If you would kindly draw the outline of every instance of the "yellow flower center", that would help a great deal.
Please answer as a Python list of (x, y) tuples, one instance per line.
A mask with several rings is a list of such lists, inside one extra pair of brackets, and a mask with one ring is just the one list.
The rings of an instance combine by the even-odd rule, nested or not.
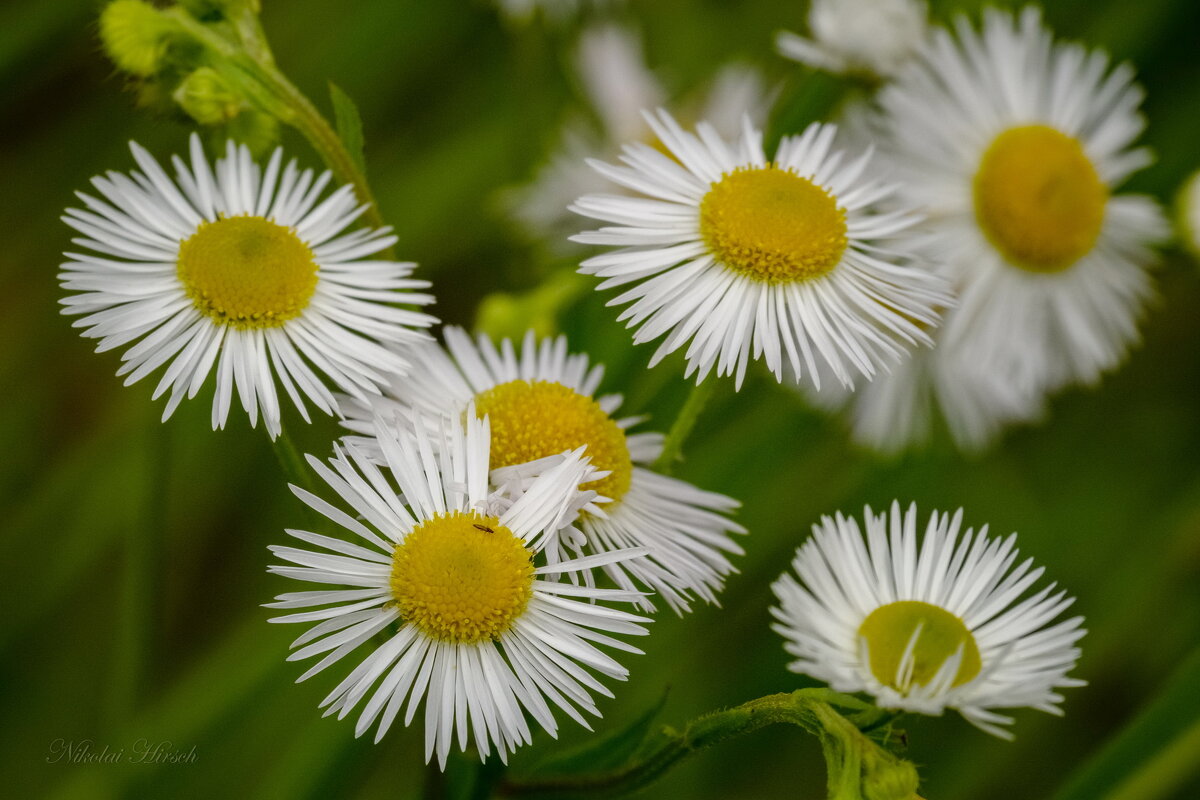
[(609, 476), (586, 486), (613, 500), (619, 500), (629, 488), (632, 476), (632, 463), (624, 432), (596, 401), (556, 382), (516, 380), (498, 385), (477, 395), (475, 403), (478, 416), (489, 416), (491, 432), (491, 466), (495, 468), (515, 465), (554, 455), (586, 445), (585, 454), (596, 469), (612, 472)]
[[(898, 601), (876, 608), (860, 625), (858, 635), (867, 641), (871, 672), (879, 682), (905, 694), (912, 685), (925, 686), (932, 680), (944, 663), (962, 648), (962, 659), (952, 685), (959, 686), (975, 678), (981, 670), (981, 657), (974, 638), (960, 618), (941, 608), (921, 601)], [(920, 629), (911, 655), (912, 665), (911, 674), (906, 681), (898, 672), (911, 638)]]
[(176, 271), (197, 309), (217, 322), (240, 328), (274, 327), (300, 315), (311, 300), (317, 284), (317, 268), (312, 251), (292, 230), (258, 216), (234, 216), (202, 224), (180, 247)]
[(976, 218), (988, 239), (1012, 265), (1036, 273), (1054, 273), (1067, 269), (1094, 247), (1103, 225), (1108, 190), (1077, 139), (1042, 124), (1011, 128), (998, 135), (984, 154), (974, 181), (974, 203)]
[(533, 593), (534, 570), (531, 553), (520, 539), (494, 517), (456, 511), (434, 516), (415, 527), (396, 548), (393, 558), (390, 586), (394, 602), (403, 619), (427, 636), (442, 641), (471, 644), (500, 638), (523, 613)]
[(846, 213), (823, 188), (790, 170), (770, 165), (766, 167), (740, 168), (725, 175), (709, 189), (700, 204), (700, 229), (702, 237), (713, 256), (734, 272), (771, 284), (797, 282), (827, 274), (839, 263), (848, 243)]

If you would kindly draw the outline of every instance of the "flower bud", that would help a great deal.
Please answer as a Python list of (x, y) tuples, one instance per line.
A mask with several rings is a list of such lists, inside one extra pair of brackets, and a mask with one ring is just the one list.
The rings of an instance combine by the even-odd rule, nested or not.
[(184, 111), (198, 123), (202, 125), (216, 125), (229, 122), (241, 112), (245, 105), (241, 96), (228, 86), (222, 77), (212, 67), (200, 67), (186, 76), (173, 93), (172, 97)]
[(1176, 225), (1180, 241), (1192, 255), (1196, 259), (1200, 260), (1200, 170), (1187, 179), (1180, 190), (1176, 200)]
[(99, 22), (100, 37), (105, 51), (109, 57), (121, 70), (140, 77), (150, 77), (159, 70), (170, 43), (170, 39), (175, 30), (173, 21), (153, 6), (142, 0), (114, 0), (101, 11)]

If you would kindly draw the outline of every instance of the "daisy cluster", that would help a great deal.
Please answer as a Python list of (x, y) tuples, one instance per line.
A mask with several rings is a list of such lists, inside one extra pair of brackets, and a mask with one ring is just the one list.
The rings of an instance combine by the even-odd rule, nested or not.
[(417, 309), (432, 302), (427, 282), (410, 277), (415, 265), (380, 256), (397, 241), (389, 229), (346, 229), (365, 211), (348, 185), (327, 193), (331, 177), (285, 163), (279, 149), (260, 167), (245, 147), (229, 144), (224, 157), (211, 164), (193, 135), (189, 161), (173, 158), (173, 177), (141, 146), (131, 145), (138, 171), (100, 176), (63, 220), (81, 234), (63, 267), (64, 309), (104, 351), (124, 346), (122, 373), (130, 384), (162, 369), (155, 396), (169, 392), (164, 419), (214, 377), (212, 427), (224, 427), (236, 395), (252, 426), (262, 417), (272, 439), (281, 434), (282, 393), (309, 422), (308, 405), (343, 418), (350, 433), (329, 461), (308, 457), (334, 502), (293, 486), (296, 495), (340, 530), (337, 536), (295, 529), (288, 533), (318, 550), (272, 547), (282, 562), (270, 571), (323, 588), (280, 595), (272, 608), (303, 609), (274, 619), (278, 622), (316, 623), (294, 642), (293, 660), (322, 656), (302, 679), (321, 671), (370, 641), (376, 644), (322, 705), (342, 717), (359, 708), (358, 735), (375, 726), (378, 741), (404, 706), (406, 725), (424, 700), (427, 756), (444, 767), (453, 736), (485, 757), (495, 748), (501, 758), (532, 736), (528, 718), (555, 735), (554, 708), (587, 726), (586, 714), (598, 715), (594, 696), (611, 694), (599, 678), (624, 680), (628, 672), (607, 650), (641, 652), (618, 637), (643, 635), (648, 619), (620, 606), (656, 611), (655, 597), (681, 615), (698, 599), (714, 604), (741, 549), (733, 537), (746, 531), (729, 517), (739, 503), (652, 469), (664, 443), (661, 433), (631, 431), (642, 419), (618, 416), (621, 396), (597, 394), (604, 370), (585, 354), (570, 353), (564, 337), (539, 340), (530, 332), (519, 347), (446, 327), (444, 346), (424, 331), (437, 320)]
[[(742, 550), (735, 500), (664, 473), (664, 436), (622, 412), (622, 395), (600, 392), (605, 370), (561, 336), (497, 340), (448, 325), (434, 338), (429, 285), (394, 255), (391, 229), (363, 224), (363, 195), (274, 152), (262, 164), (233, 142), (213, 161), (196, 136), (166, 167), (134, 143), (136, 170), (97, 177), (63, 218), (78, 234), (61, 270), (64, 311), (101, 350), (119, 350), (126, 384), (160, 373), (154, 396), (166, 395), (164, 419), (211, 383), (212, 427), (224, 427), (236, 400), (251, 422), (280, 437), (286, 398), (307, 423), (312, 406), (345, 426), (330, 458), (307, 457), (322, 489), (291, 488), (322, 520), (320, 531), (287, 530), (300, 545), (274, 546), (271, 573), (318, 586), (277, 596), (273, 622), (306, 624), (288, 659), (315, 661), (299, 680), (356, 660), (320, 705), (379, 741), (401, 715), (406, 726), (422, 713), (426, 758), (444, 767), (453, 745), (504, 758), (541, 729), (556, 736), (560, 713), (585, 726), (627, 671), (619, 659), (663, 606), (682, 617), (698, 603), (716, 604)], [(891, 451), (927, 437), (937, 413), (962, 446), (981, 446), (1007, 424), (1037, 418), (1052, 391), (1095, 382), (1137, 342), (1137, 319), (1152, 290), (1147, 268), (1165, 227), (1154, 201), (1117, 190), (1150, 156), (1135, 144), (1143, 125), (1132, 71), (1078, 45), (1056, 43), (1034, 8), (933, 29), (922, 2), (813, 3), (809, 37), (780, 35), (785, 55), (868, 84), (870, 93), (833, 123), (815, 122), (769, 146), (761, 126), (772, 96), (751, 72), (720, 71), (692, 126), (658, 106), (670, 96), (644, 62), (636, 34), (610, 25), (585, 29), (577, 48), (578, 71), (598, 126), (569, 128), (561, 148), (528, 186), (510, 191), (510, 212), (535, 234), (560, 238), (570, 213), (602, 223), (570, 240), (602, 249), (579, 266), (611, 290), (636, 343), (659, 341), (650, 365), (680, 350), (696, 383), (727, 377), (740, 389), (755, 361), (829, 405), (848, 407), (857, 439)], [(773, 588), (779, 604), (772, 612), (795, 671), (874, 698), (879, 707), (932, 714), (955, 708), (981, 729), (1007, 737), (1005, 708), (1030, 707), (1057, 714), (1083, 631), (1080, 618), (1058, 619), (1073, 601), (1018, 556), (1015, 541), (961, 529), (962, 516), (934, 513), (918, 538), (916, 507), (880, 515), (824, 518)], [(132, 0), (117, 0), (126, 20), (159, 13)]]
[(1092, 385), (1122, 362), (1138, 338), (1138, 321), (1153, 290), (1148, 269), (1168, 228), (1154, 199), (1119, 192), (1121, 184), (1151, 158), (1135, 141), (1145, 125), (1138, 108), (1143, 96), (1128, 65), (1112, 66), (1103, 52), (1056, 41), (1034, 6), (1016, 13), (985, 11), (981, 29), (962, 17), (949, 29), (929, 26), (924, 2), (815, 2), (810, 11), (811, 38), (780, 34), (780, 52), (817, 68), (868, 79), (869, 92), (843, 107), (841, 125), (815, 123), (766, 154), (763, 134), (749, 117), (733, 137), (704, 121), (688, 132), (663, 109), (644, 115), (659, 143), (628, 142), (617, 161), (590, 162), (620, 193), (584, 193), (571, 208), (606, 225), (573, 238), (608, 250), (583, 261), (580, 272), (603, 278), (598, 289), (623, 288), (614, 299), (638, 343), (661, 339), (652, 362), (681, 348), (696, 379), (732, 374), (740, 385), (750, 360), (762, 359), (779, 380), (796, 380), (819, 405), (847, 408), (856, 440), (892, 452), (926, 440), (939, 416), (962, 448), (980, 449), (1007, 425), (1040, 418), (1050, 394), (1074, 385)]

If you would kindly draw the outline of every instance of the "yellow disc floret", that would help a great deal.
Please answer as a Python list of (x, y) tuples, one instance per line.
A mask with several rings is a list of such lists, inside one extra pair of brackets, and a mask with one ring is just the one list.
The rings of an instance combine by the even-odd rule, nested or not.
[(770, 165), (765, 167), (742, 168), (726, 174), (710, 188), (700, 204), (700, 229), (703, 240), (715, 258), (733, 271), (759, 281), (773, 284), (796, 282), (821, 276), (833, 270), (840, 261), (848, 243), (846, 213), (822, 187), (790, 170)]
[(534, 570), (531, 553), (520, 539), (494, 517), (457, 511), (437, 515), (417, 525), (396, 548), (393, 558), (390, 586), (395, 605), (402, 618), (429, 637), (441, 641), (470, 644), (497, 639), (509, 629), (524, 611), (533, 593)]
[(976, 219), (989, 240), (1012, 265), (1037, 273), (1054, 273), (1067, 269), (1093, 249), (1102, 228), (1109, 191), (1077, 139), (1046, 126), (1032, 125), (1010, 128), (997, 136), (984, 155), (974, 179), (974, 203)]
[(276, 327), (300, 315), (311, 300), (317, 284), (317, 268), (312, 251), (292, 230), (258, 216), (234, 216), (202, 224), (180, 247), (177, 264), (177, 273), (193, 303), (203, 313), (218, 322), (240, 328)]
[[(876, 608), (859, 626), (858, 635), (867, 641), (870, 671), (880, 683), (904, 693), (913, 685), (924, 686), (931, 681), (946, 661), (962, 648), (962, 658), (952, 685), (959, 686), (975, 678), (981, 670), (981, 657), (974, 638), (961, 619), (940, 607), (920, 601), (898, 601)], [(913, 634), (920, 629), (911, 656), (911, 673), (904, 677), (898, 673)]]
[(629, 488), (632, 476), (632, 463), (624, 432), (596, 401), (556, 382), (516, 380), (498, 385), (478, 395), (475, 400), (477, 415), (489, 417), (491, 430), (491, 464), (493, 468), (516, 465), (587, 445), (586, 453), (595, 469), (612, 472), (609, 476), (586, 486), (615, 501), (620, 499)]

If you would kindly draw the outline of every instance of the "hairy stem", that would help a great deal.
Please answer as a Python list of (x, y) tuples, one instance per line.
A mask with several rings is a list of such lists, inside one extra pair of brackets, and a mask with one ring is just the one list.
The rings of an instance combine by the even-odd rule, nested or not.
[(715, 377), (692, 386), (686, 401), (665, 438), (663, 450), (653, 464), (654, 469), (663, 474), (670, 474), (682, 453), (683, 446), (696, 424), (702, 412), (715, 392), (718, 381)]
[(142, 509), (140, 524), (128, 524), (124, 541), (123, 568), (119, 621), (112, 666), (109, 713), (114, 726), (126, 725), (137, 710), (137, 700), (150, 683), (157, 659), (162, 577), (164, 573), (167, 500), (171, 453), (169, 428), (159, 425), (157, 418), (146, 431)]
[[(185, 32), (204, 46), (214, 57), (213, 68), (244, 91), (248, 98), (262, 111), (293, 127), (304, 136), (339, 182), (352, 185), (359, 200), (366, 206), (362, 220), (372, 227), (383, 227), (385, 223), (366, 178), (333, 128), (312, 103), (275, 65), (273, 56), (256, 17), (248, 11), (235, 20), (236, 41), (225, 37), (196, 20), (180, 7), (165, 10)], [(392, 258), (390, 247), (384, 257)]]
[[(723, 742), (773, 724), (792, 724), (820, 738), (827, 762), (829, 798), (839, 800), (860, 800), (864, 781), (894, 780), (899, 789), (891, 797), (915, 798), (915, 771), (911, 765), (884, 750), (861, 731), (887, 725), (894, 716), (855, 699), (826, 689), (804, 689), (789, 693), (771, 695), (700, 717), (679, 730), (666, 726), (628, 763), (617, 770), (594, 774), (505, 779), (498, 788), (502, 796), (577, 798), (607, 797), (628, 794), (652, 783), (685, 758)], [(835, 710), (835, 706), (850, 711), (849, 718)]]

